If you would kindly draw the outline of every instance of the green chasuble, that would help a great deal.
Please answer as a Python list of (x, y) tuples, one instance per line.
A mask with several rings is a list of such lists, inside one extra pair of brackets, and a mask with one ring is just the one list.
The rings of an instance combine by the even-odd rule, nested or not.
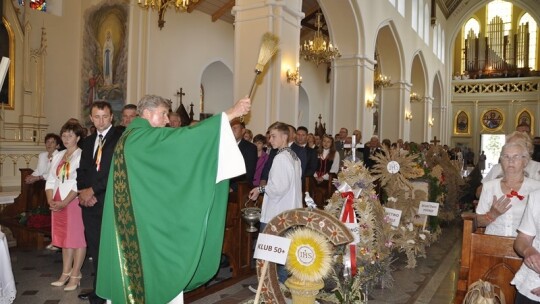
[[(216, 115), (192, 127), (180, 128), (154, 128), (144, 119), (136, 118), (129, 126), (117, 144), (109, 177), (103, 214), (97, 283), (97, 293), (100, 297), (112, 300), (112, 304), (129, 303), (168, 303), (182, 291), (189, 291), (207, 282), (216, 274), (220, 261), (229, 188), (228, 180), (216, 183), (220, 142), (220, 129), (222, 125), (222, 115)], [(237, 148), (233, 153), (240, 153)]]

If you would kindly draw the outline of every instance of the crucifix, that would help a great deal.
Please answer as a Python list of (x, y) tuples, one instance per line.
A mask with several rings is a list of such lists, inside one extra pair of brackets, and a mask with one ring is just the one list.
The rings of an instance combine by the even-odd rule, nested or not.
[(184, 105), (182, 103), (182, 99), (184, 95), (185, 97), (185, 91), (184, 93), (182, 86), (176, 93), (176, 95), (179, 101), (179, 104), (176, 110), (177, 110), (180, 105)]
[(183, 88), (182, 87), (177, 91), (176, 96), (179, 97), (180, 106), (182, 103), (182, 97), (185, 96), (185, 92), (183, 92)]
[(436, 145), (441, 141), (436, 139), (438, 138), (435, 136), (434, 135), (434, 139), (429, 142), (433, 143), (434, 146), (438, 146)]

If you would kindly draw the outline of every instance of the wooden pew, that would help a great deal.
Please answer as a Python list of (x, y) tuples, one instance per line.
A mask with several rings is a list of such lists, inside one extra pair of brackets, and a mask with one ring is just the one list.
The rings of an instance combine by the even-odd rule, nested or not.
[[(325, 181), (319, 184), (313, 176), (305, 177), (304, 184), (305, 190), (304, 188), (304, 193), (309, 192), (311, 197), (313, 198), (319, 209), (323, 209), (327, 205), (326, 201), (330, 198), (336, 189), (332, 183), (332, 180), (337, 177), (335, 173), (331, 173), (328, 181)], [(303, 198), (305, 196), (303, 193)], [(305, 206), (305, 202), (303, 205)]]
[(499, 286), (506, 299), (506, 303), (514, 303), (515, 293), (516, 291), (514, 286), (509, 284), (522, 264), (522, 259), (516, 254), (513, 248), (514, 237), (504, 237), (484, 234), (483, 229), (477, 227), (476, 220), (476, 214), (472, 213), (463, 213), (462, 217), (464, 221), (461, 262), (455, 300), (454, 304), (461, 304), (465, 296), (469, 285), (480, 279), (487, 281)]
[(50, 228), (39, 229), (35, 228), (30, 228), (23, 225), (19, 224), (19, 216), (22, 212), (26, 212), (37, 209), (39, 207), (48, 208), (45, 192), (45, 181), (41, 180), (29, 185), (24, 182), (26, 177), (32, 174), (33, 170), (28, 168), (20, 168), (21, 184), (21, 192), (19, 196), (15, 198), (14, 203), (5, 207), (0, 215), (0, 224), (9, 228), (12, 232), (14, 237), (17, 241), (17, 247), (29, 249), (41, 249), (45, 247), (45, 238), (51, 236)]

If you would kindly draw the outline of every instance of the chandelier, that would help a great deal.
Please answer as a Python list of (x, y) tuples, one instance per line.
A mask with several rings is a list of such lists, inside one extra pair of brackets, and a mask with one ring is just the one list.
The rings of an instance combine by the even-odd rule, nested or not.
[(322, 25), (321, 19), (322, 13), (318, 11), (317, 16), (317, 20), (315, 24), (317, 28), (317, 30), (313, 39), (314, 40), (304, 41), (304, 44), (300, 46), (300, 56), (302, 56), (304, 60), (314, 62), (317, 66), (321, 63), (328, 63), (337, 58), (341, 57), (338, 48), (333, 46), (332, 43), (326, 41), (323, 36), (321, 32)]
[[(158, 20), (158, 25), (161, 31), (164, 26), (165, 22), (164, 18), (164, 14), (167, 8), (173, 6), (175, 7), (177, 12), (186, 12), (190, 3), (190, 0), (138, 0), (138, 4), (141, 8), (149, 10), (149, 8), (158, 10), (159, 19)], [(191, 2), (196, 3), (200, 0), (191, 0)]]
[(388, 87), (392, 85), (390, 77), (386, 76), (383, 74), (381, 72), (379, 64), (379, 56), (377, 50), (375, 53), (375, 58), (376, 62), (374, 68), (374, 86), (375, 90)]

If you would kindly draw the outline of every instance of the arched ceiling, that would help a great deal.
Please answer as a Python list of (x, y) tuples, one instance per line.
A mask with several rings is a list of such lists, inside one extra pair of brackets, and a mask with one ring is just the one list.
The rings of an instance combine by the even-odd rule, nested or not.
[[(231, 13), (231, 9), (235, 4), (235, 0), (199, 0), (198, 2), (189, 4), (188, 12), (198, 10), (211, 16), (212, 21), (221, 20), (232, 24), (234, 21), (234, 17)], [(302, 22), (302, 26), (315, 32), (316, 28), (314, 24), (316, 19), (315, 13), (320, 9), (317, 0), (302, 0), (302, 10), (305, 14), (305, 18)], [(440, 9), (444, 14), (447, 19), (464, 0), (435, 0)], [(426, 0), (429, 1), (435, 1), (433, 0)]]
[[(200, 1), (189, 3), (188, 12), (192, 12), (193, 10), (197, 10), (209, 15), (213, 22), (220, 20), (233, 24), (234, 22), (234, 16), (230, 13), (235, 4), (235, 0), (198, 0)], [(301, 37), (309, 35), (316, 30), (315, 21), (316, 23), (316, 14), (320, 9), (317, 0), (302, 0), (302, 10), (306, 17), (301, 21), (302, 27)], [(324, 35), (328, 36), (328, 31), (323, 15), (323, 23), (325, 24), (322, 29)]]

